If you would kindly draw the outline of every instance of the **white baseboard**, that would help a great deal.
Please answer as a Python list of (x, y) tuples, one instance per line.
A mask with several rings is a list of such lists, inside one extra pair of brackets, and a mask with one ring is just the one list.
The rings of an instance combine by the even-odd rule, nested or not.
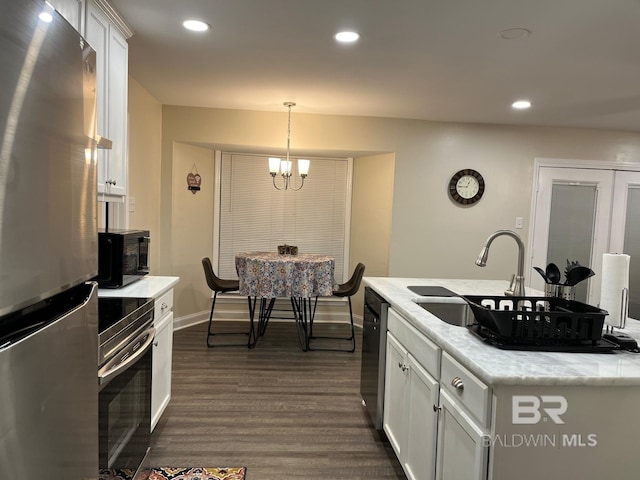
[[(249, 319), (247, 309), (243, 312), (236, 309), (221, 308), (224, 306), (217, 303), (215, 310), (215, 321), (230, 321), (245, 322)], [(209, 311), (203, 311), (180, 317), (174, 318), (174, 330), (178, 330), (190, 327), (201, 323), (208, 322), (209, 318)], [(334, 311), (328, 312), (323, 312), (319, 305), (315, 317), (314, 322), (321, 323), (349, 323), (349, 317), (348, 308), (345, 308), (345, 312), (338, 312)], [(362, 327), (362, 316), (354, 315), (354, 325), (358, 327)], [(292, 321), (292, 319), (286, 319), (272, 318), (270, 322), (285, 322)], [(284, 315), (291, 315), (290, 311)]]

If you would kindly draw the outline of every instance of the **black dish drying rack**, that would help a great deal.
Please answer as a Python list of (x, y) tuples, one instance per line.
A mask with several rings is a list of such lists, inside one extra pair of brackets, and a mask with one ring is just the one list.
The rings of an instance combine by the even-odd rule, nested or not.
[(613, 350), (617, 348), (614, 344), (602, 339), (602, 330), (607, 312), (596, 307), (575, 301), (552, 297), (535, 297), (473, 296), (463, 296), (474, 313), (477, 324), (469, 327), (472, 332), (498, 347), (507, 349), (592, 352)]

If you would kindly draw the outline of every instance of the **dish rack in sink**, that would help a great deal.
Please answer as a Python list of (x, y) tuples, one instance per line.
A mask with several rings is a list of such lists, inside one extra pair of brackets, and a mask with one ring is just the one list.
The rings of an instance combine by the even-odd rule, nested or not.
[(478, 326), (472, 326), (472, 331), (486, 338), (491, 338), (501, 345), (554, 347), (561, 348), (565, 347), (598, 346), (601, 342), (604, 319), (608, 312), (580, 302), (553, 297), (533, 297), (473, 296), (464, 296), (475, 316)]

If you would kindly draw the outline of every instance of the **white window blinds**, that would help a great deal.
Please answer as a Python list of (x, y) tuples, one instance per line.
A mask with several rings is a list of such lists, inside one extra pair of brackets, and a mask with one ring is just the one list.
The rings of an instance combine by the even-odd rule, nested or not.
[[(276, 252), (279, 244), (297, 245), (299, 253), (308, 253), (329, 255), (335, 258), (335, 278), (342, 284), (346, 253), (345, 244), (349, 227), (346, 222), (348, 218), (349, 166), (347, 159), (324, 158), (312, 158), (309, 173), (301, 190), (275, 190), (269, 172), (267, 156), (223, 153), (220, 174), (221, 183), (220, 192), (219, 262), (218, 269), (220, 278), (236, 278), (235, 255), (240, 252), (257, 251), (267, 251)], [(297, 158), (293, 158), (294, 171), (291, 179), (294, 187), (300, 186), (300, 178), (297, 174)], [(276, 184), (281, 187), (282, 177), (276, 176)]]

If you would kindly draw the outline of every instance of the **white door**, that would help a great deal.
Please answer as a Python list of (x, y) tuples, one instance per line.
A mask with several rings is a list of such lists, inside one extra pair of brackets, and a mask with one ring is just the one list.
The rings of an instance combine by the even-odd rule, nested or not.
[[(611, 206), (614, 180), (614, 170), (606, 170), (571, 168), (540, 167), (538, 179), (538, 188), (536, 193), (531, 248), (531, 266), (544, 268), (550, 263), (556, 263), (562, 273), (562, 282), (567, 261), (579, 261), (582, 265), (590, 267), (597, 274), (587, 281), (578, 285), (576, 292), (576, 300), (595, 305), (599, 303), (602, 254), (609, 251), (609, 241)], [(528, 273), (531, 287), (544, 291), (544, 280), (532, 269)]]
[(625, 253), (630, 255), (629, 292), (629, 317), (640, 320), (640, 172), (616, 172), (614, 190), (611, 225), (610, 253)]

